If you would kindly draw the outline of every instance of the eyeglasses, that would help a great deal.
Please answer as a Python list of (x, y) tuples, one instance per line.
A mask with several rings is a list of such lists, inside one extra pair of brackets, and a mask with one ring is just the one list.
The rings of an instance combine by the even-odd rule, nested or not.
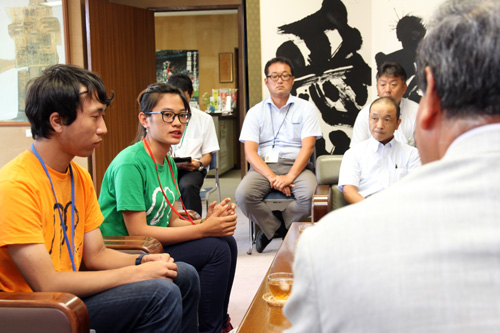
[(191, 113), (187, 112), (175, 113), (176, 112), (166, 111), (152, 111), (146, 113), (151, 114), (161, 114), (162, 116), (162, 120), (167, 123), (172, 123), (175, 119), (177, 116), (179, 120), (182, 124), (186, 124), (189, 120), (191, 116)]
[(285, 72), (281, 74), (277, 74), (275, 73), (268, 76), (266, 77), (269, 78), (275, 82), (280, 78), (284, 81), (288, 81), (292, 76), (291, 74)]

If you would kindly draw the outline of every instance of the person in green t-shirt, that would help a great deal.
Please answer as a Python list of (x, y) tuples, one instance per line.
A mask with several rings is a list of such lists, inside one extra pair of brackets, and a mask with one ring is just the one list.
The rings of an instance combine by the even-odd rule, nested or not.
[(105, 219), (101, 227), (102, 233), (107, 236), (130, 235), (150, 236), (159, 240), (164, 246), (165, 251), (177, 260), (189, 263), (197, 269), (200, 278), (201, 294), (199, 309), (199, 332), (213, 332), (230, 331), (232, 328), (227, 310), (236, 266), (237, 252), (236, 242), (233, 236), (236, 225), (235, 205), (227, 198), (220, 203), (213, 202), (209, 207), (206, 219), (194, 220), (181, 218), (175, 209), (175, 202), (180, 196), (177, 185), (177, 169), (173, 159), (168, 154), (172, 145), (178, 144), (191, 114), (190, 106), (182, 91), (168, 84), (162, 83), (153, 83), (139, 95), (139, 131), (136, 143), (128, 147), (118, 154), (107, 169), (102, 184), (99, 201)]

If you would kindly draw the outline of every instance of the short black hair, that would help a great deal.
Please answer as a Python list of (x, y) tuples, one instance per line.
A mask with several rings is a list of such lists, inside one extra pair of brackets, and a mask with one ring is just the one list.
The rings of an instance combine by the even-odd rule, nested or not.
[(405, 70), (399, 63), (393, 62), (384, 62), (379, 68), (377, 72), (376, 77), (377, 81), (382, 75), (387, 75), (395, 77), (398, 77), (402, 79), (403, 83), (405, 83), (407, 79), (407, 74)]
[(187, 75), (186, 74), (178, 73), (179, 74), (174, 74), (168, 78), (168, 82), (167, 83), (172, 85), (178, 88), (184, 92), (187, 91), (190, 96), (192, 96), (194, 90), (191, 78)]
[[(25, 112), (31, 126), (32, 137), (35, 139), (43, 137), (48, 139), (52, 135), (53, 129), (50, 123), (50, 115), (55, 112), (58, 113), (63, 120), (65, 125), (69, 125), (73, 123), (77, 117), (77, 110), (81, 108), (83, 98), (88, 98), (95, 99), (108, 107), (113, 98), (113, 94), (108, 96), (103, 81), (98, 75), (78, 66), (65, 64), (58, 64), (47, 67), (43, 72), (42, 75), (31, 80), (27, 83), (26, 103)], [(83, 85), (87, 90), (87, 94), (83, 95), (80, 92)]]
[(291, 61), (287, 58), (282, 56), (278, 56), (278, 57), (273, 58), (266, 63), (264, 71), (266, 77), (267, 77), (269, 73), (268, 72), (270, 66), (275, 63), (282, 63), (286, 64), (290, 67), (291, 75), (294, 76), (294, 68)]
[(375, 104), (382, 103), (386, 103), (393, 104), (396, 110), (397, 120), (400, 119), (400, 115), (401, 111), (400, 106), (392, 97), (381, 97), (379, 98), (378, 98), (371, 103), (369, 110), (369, 114), (371, 114), (371, 110), (373, 105)]

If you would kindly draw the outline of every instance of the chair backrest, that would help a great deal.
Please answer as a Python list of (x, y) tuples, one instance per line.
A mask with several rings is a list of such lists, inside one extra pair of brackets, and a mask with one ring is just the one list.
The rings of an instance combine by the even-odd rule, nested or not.
[(215, 191), (216, 189), (218, 193), (218, 202), (222, 201), (221, 200), (221, 193), (219, 176), (218, 169), (218, 152), (216, 151), (211, 153), (212, 158), (208, 168), (207, 172), (213, 169), (215, 172), (215, 186), (202, 188), (200, 192), (201, 201), (206, 203), (206, 210), (208, 210), (209, 200), (209, 195)]
[(331, 187), (331, 195), (330, 193), (331, 200), (329, 209), (334, 210), (348, 205), (348, 204), (338, 186), (339, 176), (342, 159), (343, 155), (323, 155), (318, 157), (316, 164), (316, 173), (317, 181), (318, 185), (327, 185)]
[(221, 193), (219, 177), (218, 164), (218, 151), (215, 151), (211, 153), (211, 157), (212, 157), (211, 161), (209, 165), (209, 170), (214, 169), (215, 171), (215, 184), (218, 194), (218, 202), (222, 201), (221, 200)]
[(335, 185), (338, 183), (341, 161), (342, 163), (342, 155), (322, 155), (317, 158), (316, 163), (316, 173), (317, 181), (318, 185)]
[(218, 163), (217, 159), (218, 155), (218, 151), (215, 151), (211, 153), (211, 157), (212, 157), (211, 161), (209, 165), (209, 170), (206, 171), (208, 171), (212, 169), (216, 170), (217, 173), (218, 169)]

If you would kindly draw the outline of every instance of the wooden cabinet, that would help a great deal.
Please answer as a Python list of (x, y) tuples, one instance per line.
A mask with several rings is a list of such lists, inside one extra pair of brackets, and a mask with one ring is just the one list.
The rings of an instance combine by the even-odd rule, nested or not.
[(219, 114), (212, 114), (219, 144), (220, 150), (218, 156), (219, 175), (234, 168), (238, 163), (239, 153), (238, 155), (239, 144), (238, 117), (235, 115), (227, 116), (223, 116)]

